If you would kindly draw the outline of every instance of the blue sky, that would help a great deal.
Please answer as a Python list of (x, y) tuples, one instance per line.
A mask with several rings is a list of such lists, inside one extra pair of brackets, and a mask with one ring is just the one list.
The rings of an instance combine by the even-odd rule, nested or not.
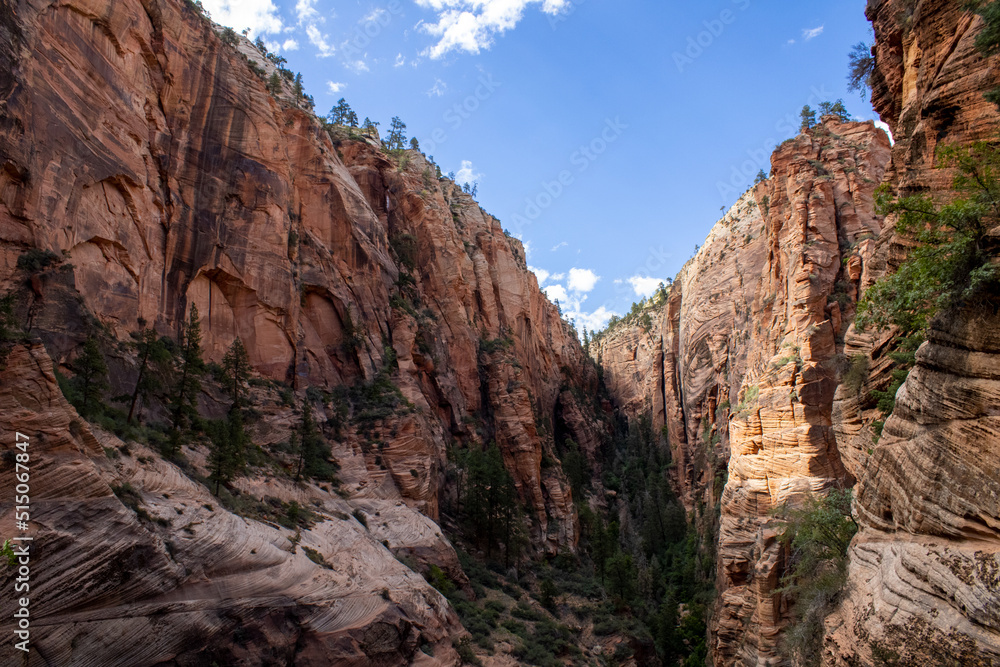
[(580, 327), (600, 328), (612, 312), (621, 314), (663, 279), (674, 276), (720, 216), (768, 163), (774, 145), (796, 133), (801, 105), (842, 98), (856, 119), (874, 118), (869, 102), (846, 90), (847, 53), (853, 43), (871, 38), (862, 0), (826, 3), (750, 0), (694, 2), (634, 0), (202, 0), (214, 20), (240, 31), (248, 27), (288, 60), (288, 68), (301, 73), (322, 114), (344, 96), (361, 118), (368, 116), (384, 129), (397, 114), (444, 171), (477, 182), (480, 204), (524, 241), (543, 288)]

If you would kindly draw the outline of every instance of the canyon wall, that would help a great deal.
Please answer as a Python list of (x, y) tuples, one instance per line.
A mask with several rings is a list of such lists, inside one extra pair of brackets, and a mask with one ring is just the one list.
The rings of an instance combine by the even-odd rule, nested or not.
[[(993, 665), (1000, 661), (1000, 512), (997, 506), (1000, 478), (996, 463), (1000, 440), (995, 408), (1000, 377), (995, 304), (971, 306), (934, 321), (879, 439), (872, 438), (871, 422), (879, 418), (866, 393), (887, 386), (892, 332), (876, 335), (850, 329), (846, 340), (850, 354), (865, 354), (872, 371), (859, 393), (840, 388), (835, 405), (839, 447), (858, 480), (853, 508), (860, 530), (851, 547), (849, 579), (842, 608), (827, 620), (826, 662), (838, 665), (887, 664)], [(1000, 62), (982, 57), (973, 44), (983, 21), (952, 2), (869, 2), (868, 14), (876, 33), (873, 103), (896, 137), (888, 183), (898, 193), (932, 192), (939, 200), (947, 199), (954, 171), (934, 167), (937, 147), (996, 139), (1000, 114), (982, 95), (1000, 82)], [(872, 279), (893, 268), (905, 254), (905, 243), (892, 233), (895, 220), (890, 217), (879, 243)], [(989, 241), (993, 255), (1000, 253), (996, 229)]]
[[(441, 566), (460, 585), (464, 579), (454, 550), (436, 523), (454, 487), (445, 479), (449, 447), (481, 447), (496, 441), (528, 512), (530, 548), (540, 554), (576, 548), (578, 522), (570, 487), (555, 460), (555, 436), (570, 436), (593, 457), (604, 429), (581, 397), (597, 395), (598, 373), (527, 267), (523, 246), (417, 150), (388, 154), (374, 137), (323, 124), (285, 76), (244, 38), (228, 36), (184, 0), (0, 0), (0, 292), (16, 296), (16, 314), (33, 343), (11, 352), (0, 388), (3, 433), (20, 430), (37, 438), (32, 455), (37, 598), (32, 609), (38, 654), (53, 664), (263, 664), (268, 660), (301, 664), (457, 664), (451, 642), (464, 632), (443, 598), (392, 556)], [(55, 372), (71, 375), (83, 339), (95, 335), (107, 357), (114, 395), (136, 386), (136, 358), (126, 342), (145, 325), (175, 339), (191, 306), (198, 306), (206, 359), (218, 363), (237, 336), (244, 342), (255, 372), (253, 444), (279, 459), (299, 418), (295, 405), (308, 399), (330, 440), (341, 486), (301, 484), (263, 467), (231, 484), (233, 496), (251, 510), (228, 512), (194, 478), (208, 473), (204, 443), (184, 442), (182, 467), (161, 459), (153, 449), (123, 442), (79, 417), (57, 389)], [(294, 502), (311, 513), (309, 524), (286, 530), (272, 520)], [(226, 399), (207, 385), (198, 400), (207, 417), (224, 415)], [(401, 400), (366, 410), (357, 403), (366, 396), (397, 392)], [(0, 471), (5, 485), (13, 480), (12, 439)], [(0, 520), (13, 521), (11, 498), (0, 499)], [(130, 650), (104, 662), (112, 645)], [(164, 419), (162, 408), (151, 405), (148, 419)]]
[[(712, 627), (714, 660), (718, 665), (764, 663), (777, 657), (777, 636), (787, 616), (776, 589), (783, 552), (776, 538), (774, 511), (809, 494), (852, 482), (837, 452), (830, 413), (838, 375), (837, 359), (881, 221), (874, 213), (873, 193), (890, 159), (890, 141), (871, 123), (846, 123), (826, 116), (819, 125), (782, 144), (772, 156), (771, 177), (749, 192), (717, 223), (694, 258), (680, 272), (653, 328), (647, 333), (628, 323), (600, 338), (597, 349), (613, 397), (633, 415), (651, 409), (655, 426), (664, 426), (676, 467), (677, 483), (690, 510), (721, 505), (717, 551), (719, 597)], [(646, 404), (637, 398), (647, 392), (653, 399)]]
[[(0, 282), (27, 294), (32, 331), (42, 337), (57, 364), (67, 364), (91, 321), (121, 341), (145, 323), (175, 337), (191, 304), (199, 308), (207, 358), (217, 362), (238, 335), (260, 375), (299, 388), (331, 389), (371, 382), (386, 368), (412, 408), (373, 436), (388, 443), (366, 462), (387, 481), (379, 487), (437, 519), (448, 443), (476, 446), (496, 440), (535, 519), (535, 542), (552, 551), (576, 543), (576, 519), (568, 486), (556, 467), (543, 469), (541, 462), (553, 439), (535, 423), (560, 422), (577, 441), (593, 451), (599, 431), (567, 388), (572, 384), (592, 395), (598, 381), (579, 344), (527, 269), (522, 245), (416, 151), (389, 157), (372, 138), (326, 129), (281, 76), (280, 92), (271, 95), (265, 82), (277, 70), (243, 38), (226, 44), (214, 25), (183, 0), (85, 0), (55, 3), (28, 1), (3, 3), (10, 40), (4, 43), (3, 120), (0, 142)], [(18, 267), (18, 259), (31, 249), (53, 252), (57, 260), (42, 272)], [(368, 449), (365, 437), (346, 434), (357, 452)]]
[[(781, 630), (790, 619), (787, 599), (775, 592), (786, 563), (773, 511), (817, 491), (855, 485), (855, 517), (861, 529), (851, 548), (849, 580), (842, 606), (828, 618), (823, 662), (841, 665), (915, 664), (986, 665), (997, 661), (997, 471), (992, 463), (999, 440), (992, 408), (996, 398), (995, 316), (975, 308), (935, 323), (879, 440), (874, 423), (882, 418), (870, 393), (890, 385), (895, 332), (858, 331), (852, 324), (860, 294), (904, 259), (909, 243), (894, 233), (895, 220), (874, 215), (873, 190), (885, 181), (898, 193), (932, 192), (945, 199), (954, 173), (935, 167), (935, 147), (994, 138), (1000, 116), (981, 95), (998, 82), (997, 62), (982, 58), (973, 45), (982, 20), (951, 2), (870, 2), (867, 7), (876, 32), (873, 104), (894, 133), (895, 145), (869, 125), (844, 125), (828, 120), (775, 150), (770, 178), (748, 192), (711, 232), (704, 246), (679, 274), (663, 307), (646, 307), (654, 325), (645, 329), (633, 320), (608, 332), (595, 347), (613, 397), (629, 417), (648, 412), (665, 433), (678, 468), (676, 483), (690, 511), (711, 503), (718, 493), (720, 468), (728, 461), (718, 538), (718, 601), (711, 627), (715, 665), (781, 664)], [(853, 359), (864, 356), (865, 376), (858, 388), (840, 384)]]

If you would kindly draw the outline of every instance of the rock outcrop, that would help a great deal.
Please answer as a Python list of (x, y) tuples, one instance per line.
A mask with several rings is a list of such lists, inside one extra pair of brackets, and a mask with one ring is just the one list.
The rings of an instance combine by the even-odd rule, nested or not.
[[(140, 445), (128, 445), (89, 426), (62, 397), (47, 351), (38, 345), (14, 347), (0, 376), (0, 429), (12, 439), (3, 446), (10, 453), (15, 430), (29, 435), (31, 519), (30, 592), (31, 644), (27, 665), (255, 665), (273, 663), (304, 665), (458, 665), (450, 640), (463, 630), (443, 597), (401, 562), (354, 518), (349, 503), (314, 486), (300, 492), (302, 502), (316, 513), (312, 527), (297, 531), (231, 514), (202, 486)], [(395, 508), (397, 521), (416, 525), (430, 521), (407, 507)], [(14, 489), (14, 458), (5, 455), (0, 478), (5, 488)], [(21, 664), (22, 653), (7, 641), (0, 649), (3, 664)], [(0, 611), (9, 619), (16, 608), (13, 596), (4, 596)], [(0, 520), (12, 527), (15, 509), (5, 500)], [(4, 567), (0, 582), (13, 591), (15, 571)]]
[[(243, 37), (221, 39), (215, 26), (184, 0), (75, 0), (54, 4), (26, 1), (4, 3), (3, 82), (0, 151), (0, 282), (28, 295), (31, 324), (59, 365), (69, 361), (92, 316), (119, 341), (147, 322), (160, 333), (175, 336), (191, 304), (199, 308), (207, 358), (217, 362), (237, 335), (244, 342), (256, 372), (299, 389), (309, 386), (327, 389), (370, 383), (386, 372), (414, 409), (379, 423), (365, 436), (345, 435), (358, 455), (374, 441), (386, 443), (380, 452), (361, 458), (379, 479), (380, 496), (400, 498), (437, 520), (449, 442), (477, 447), (492, 439), (499, 444), (523, 499), (534, 509), (534, 543), (551, 551), (575, 544), (577, 528), (571, 493), (562, 475), (542, 469), (543, 450), (552, 452), (552, 435), (538, 432), (536, 420), (559, 421), (562, 411), (586, 414), (565, 389), (570, 383), (595, 394), (597, 379), (580, 346), (527, 269), (523, 246), (415, 150), (391, 157), (373, 139), (323, 125), (274, 66)], [(58, 260), (44, 272), (27, 275), (17, 260), (31, 249), (52, 252)], [(580, 443), (597, 442), (594, 419), (571, 419), (571, 435)], [(504, 341), (495, 353), (484, 343)]]

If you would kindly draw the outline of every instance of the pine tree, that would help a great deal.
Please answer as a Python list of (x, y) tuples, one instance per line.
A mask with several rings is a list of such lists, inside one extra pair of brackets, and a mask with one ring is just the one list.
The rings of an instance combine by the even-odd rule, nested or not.
[(245, 395), (245, 386), (250, 377), (251, 367), (247, 352), (241, 340), (238, 336), (230, 346), (223, 358), (224, 383), (224, 389), (233, 400), (233, 408), (242, 409)]
[(282, 83), (278, 72), (273, 72), (268, 80), (267, 87), (268, 91), (273, 95), (279, 95), (282, 91)]
[(230, 482), (243, 472), (246, 466), (246, 453), (249, 443), (249, 439), (245, 429), (241, 410), (234, 407), (229, 410), (226, 420), (213, 422), (209, 429), (209, 434), (211, 445), (209, 460), (211, 471), (209, 479), (215, 483), (215, 495), (218, 495), (221, 484)]
[(386, 145), (389, 150), (398, 151), (403, 149), (405, 145), (406, 139), (405, 131), (407, 126), (401, 120), (398, 116), (392, 118), (390, 131), (386, 139)]
[[(343, 126), (347, 126), (354, 112), (344, 98), (340, 98), (336, 105), (333, 107), (328, 115), (328, 119), (331, 124)], [(356, 115), (353, 116), (356, 120)]]
[(805, 105), (800, 112), (801, 124), (800, 128), (803, 133), (813, 127), (816, 123), (816, 114), (809, 105)]
[(333, 472), (328, 461), (329, 448), (316, 423), (313, 414), (311, 405), (308, 398), (303, 401), (302, 410), (302, 419), (295, 435), (299, 456), (296, 474), (296, 480), (300, 479), (304, 476), (319, 479), (331, 479)]
[(296, 99), (301, 99), (304, 94), (304, 90), (303, 79), (301, 73), (297, 73), (294, 80), (293, 85), (293, 91)]
[(108, 368), (95, 337), (91, 336), (85, 340), (82, 352), (75, 362), (75, 367), (80, 393), (80, 411), (82, 416), (89, 417), (98, 412), (104, 397), (109, 388), (107, 380)]
[(202, 357), (200, 323), (197, 307), (192, 303), (189, 317), (183, 326), (180, 337), (180, 356), (178, 363), (177, 383), (170, 402), (171, 422), (170, 441), (167, 454), (175, 457), (180, 451), (180, 441), (182, 430), (193, 424), (197, 417), (197, 402), (201, 389), (201, 378), (205, 371), (205, 363)]
[(170, 360), (170, 354), (163, 340), (157, 337), (155, 330), (144, 327), (136, 336), (131, 345), (137, 354), (139, 362), (138, 376), (134, 390), (131, 397), (127, 423), (132, 424), (133, 420), (141, 422), (142, 406), (148, 402), (149, 395), (156, 389), (159, 384), (153, 372), (154, 368), (163, 367)]

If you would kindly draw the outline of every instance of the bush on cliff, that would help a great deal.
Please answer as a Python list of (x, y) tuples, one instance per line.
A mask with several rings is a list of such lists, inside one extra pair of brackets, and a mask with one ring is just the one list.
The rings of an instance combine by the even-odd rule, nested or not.
[(847, 577), (848, 547), (858, 528), (851, 515), (852, 490), (838, 490), (834, 489), (825, 497), (811, 497), (802, 508), (785, 510), (782, 515), (787, 521), (781, 539), (789, 554), (781, 591), (794, 598), (793, 621), (786, 631), (782, 650), (800, 666), (809, 667), (820, 664), (821, 648), (824, 632), (823, 621), (838, 601)]

